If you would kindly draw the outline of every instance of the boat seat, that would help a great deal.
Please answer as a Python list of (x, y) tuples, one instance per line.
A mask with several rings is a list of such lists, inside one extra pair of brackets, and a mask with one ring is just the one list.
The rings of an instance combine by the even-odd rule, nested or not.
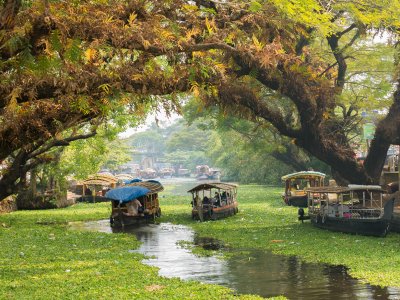
[(291, 191), (291, 196), (305, 196), (306, 194), (306, 192), (302, 190), (297, 190), (295, 191)]

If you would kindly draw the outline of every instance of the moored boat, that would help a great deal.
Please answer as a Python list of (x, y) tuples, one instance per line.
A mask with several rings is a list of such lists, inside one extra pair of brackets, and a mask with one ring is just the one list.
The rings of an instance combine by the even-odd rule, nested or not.
[(284, 176), (280, 179), (285, 182), (285, 191), (282, 196), (283, 200), (287, 205), (306, 208), (307, 206), (307, 195), (304, 188), (311, 187), (318, 187), (324, 185), (324, 179), (326, 175), (324, 173), (313, 171), (302, 171), (300, 172), (292, 173)]
[(215, 182), (211, 182), (198, 185), (187, 192), (192, 193), (192, 219), (199, 219), (200, 221), (207, 220), (215, 220), (233, 215), (238, 212), (238, 204), (236, 199), (237, 195), (237, 184)]
[(308, 197), (308, 214), (313, 225), (320, 228), (348, 233), (384, 237), (389, 230), (390, 222), (392, 218), (394, 202), (394, 198), (384, 199), (383, 195), (385, 192), (380, 186), (370, 185), (350, 185), (346, 187), (339, 186), (335, 187), (331, 186), (307, 188), (306, 190)]

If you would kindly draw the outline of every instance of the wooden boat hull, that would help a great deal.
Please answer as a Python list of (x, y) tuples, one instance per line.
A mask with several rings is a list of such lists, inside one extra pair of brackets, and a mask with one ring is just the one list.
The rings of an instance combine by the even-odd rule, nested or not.
[[(238, 204), (239, 203), (235, 202), (231, 204), (221, 207), (203, 208), (202, 210), (203, 220), (215, 220), (227, 217), (234, 215), (238, 212)], [(198, 214), (198, 210), (195, 206), (192, 211), (192, 218), (195, 219), (200, 219)]]
[(394, 232), (400, 233), (400, 211), (396, 211), (393, 213), (393, 217), (392, 217), (390, 230)]
[(112, 201), (112, 199), (102, 196), (98, 196), (87, 195), (76, 198), (76, 202), (94, 203), (104, 202), (108, 202)]
[(315, 216), (310, 216), (311, 223), (316, 227), (333, 231), (371, 236), (384, 237), (388, 233), (390, 225), (390, 221), (381, 219), (376, 220), (360, 219), (351, 219), (337, 218), (325, 217), (325, 220), (319, 215)]
[(391, 223), (392, 218), (394, 201), (390, 199), (385, 205), (384, 209), (384, 213), (382, 217), (378, 219), (369, 219), (343, 218), (324, 216), (324, 217), (318, 214), (310, 214), (311, 223), (315, 226), (319, 228), (335, 231), (353, 234), (357, 234), (370, 236), (385, 237), (389, 231)]
[(122, 227), (140, 224), (147, 223), (151, 223), (155, 221), (156, 217), (155, 215), (135, 216), (117, 215), (119, 216), (114, 217), (110, 217), (110, 225), (113, 227)]
[(284, 199), (285, 203), (290, 206), (300, 207), (304, 208), (308, 207), (308, 200), (307, 195), (303, 195), (305, 196), (286, 196)]

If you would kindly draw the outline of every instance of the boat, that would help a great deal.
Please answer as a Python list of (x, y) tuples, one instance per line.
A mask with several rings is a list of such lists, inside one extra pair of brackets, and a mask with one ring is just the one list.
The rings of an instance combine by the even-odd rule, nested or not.
[(107, 202), (110, 200), (105, 195), (107, 191), (111, 189), (116, 187), (118, 183), (118, 178), (110, 173), (104, 173), (99, 173), (90, 176), (79, 184), (82, 185), (82, 196), (77, 198), (75, 202), (97, 203), (98, 202)]
[(393, 214), (390, 227), (390, 231), (400, 233), (400, 192), (398, 191), (397, 191), (389, 196), (394, 198), (394, 207)]
[(188, 192), (192, 194), (192, 218), (202, 221), (207, 220), (215, 220), (233, 215), (238, 212), (238, 204), (236, 199), (237, 195), (237, 185), (231, 183), (212, 182), (200, 184), (189, 190)]
[(159, 172), (160, 179), (161, 178), (171, 178), (172, 176), (175, 172), (176, 171), (172, 168), (162, 168)]
[(161, 216), (161, 209), (159, 205), (158, 194), (160, 192), (164, 189), (160, 182), (153, 180), (146, 181), (137, 181), (124, 186), (113, 189), (107, 192), (105, 196), (111, 200), (111, 209), (110, 224), (114, 227), (122, 227), (143, 222), (153, 221), (157, 218)]
[[(308, 200), (308, 215), (312, 224), (317, 227), (334, 231), (363, 235), (383, 237), (388, 233), (393, 212), (394, 204), (394, 197), (384, 198), (385, 191), (381, 186), (375, 185), (350, 185), (347, 187), (339, 186), (311, 187), (306, 189)], [(301, 213), (299, 208), (300, 218), (301, 220)]]
[(304, 189), (308, 187), (317, 187), (324, 186), (324, 179), (326, 175), (324, 173), (313, 171), (302, 171), (289, 174), (281, 177), (281, 178), (285, 183), (285, 191), (282, 196), (283, 200), (287, 205), (306, 208), (307, 206), (307, 195)]

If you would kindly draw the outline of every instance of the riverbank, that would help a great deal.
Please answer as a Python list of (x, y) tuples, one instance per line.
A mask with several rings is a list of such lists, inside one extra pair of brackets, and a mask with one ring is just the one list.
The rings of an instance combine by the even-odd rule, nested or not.
[(111, 234), (82, 231), (75, 231), (68, 229), (67, 222), (95, 220), (109, 218), (109, 203), (99, 203), (97, 204), (79, 204), (68, 208), (42, 211), (20, 211), (8, 214), (0, 215), (0, 299), (7, 299), (262, 299), (257, 296), (243, 295), (235, 296), (232, 290), (220, 286), (180, 280), (175, 278), (166, 278), (158, 276), (158, 269), (145, 265), (141, 262), (143, 255), (131, 252), (140, 246), (134, 236), (125, 234)]
[(173, 189), (167, 189), (166, 196), (163, 202), (163, 220), (192, 226), (200, 235), (212, 237), (221, 240), (227, 245), (235, 248), (272, 250), (272, 252), (287, 255), (295, 255), (308, 262), (321, 262), (336, 265), (344, 265), (348, 267), (350, 275), (372, 285), (400, 287), (400, 233), (389, 233), (386, 238), (381, 238), (351, 235), (323, 230), (313, 227), (310, 222), (300, 223), (297, 219), (297, 208), (284, 206), (281, 197), (282, 189), (269, 187), (247, 185), (239, 187), (239, 214), (216, 222), (193, 222), (190, 217), (190, 201), (187, 196), (173, 196)]

